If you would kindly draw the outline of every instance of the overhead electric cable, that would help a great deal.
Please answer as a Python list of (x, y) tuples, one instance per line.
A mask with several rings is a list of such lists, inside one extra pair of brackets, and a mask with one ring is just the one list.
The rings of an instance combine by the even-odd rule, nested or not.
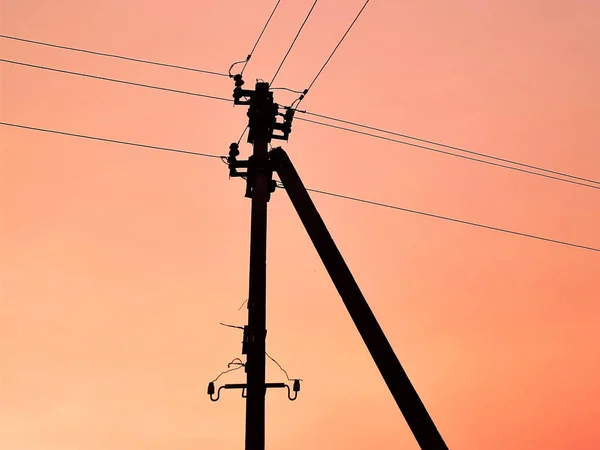
[[(383, 203), (316, 189), (307, 188), (308, 191), (320, 194), (349, 200), (372, 205), (429, 217), (496, 231), (538, 240), (582, 249), (596, 252), (600, 252), (600, 248), (593, 247), (545, 237), (477, 223), (436, 214), (416, 210)], [(183, 150), (116, 140), (72, 133), (55, 130), (46, 129), (5, 122), (0, 122), (0, 125), (50, 133), (106, 142), (166, 151), (220, 159), (222, 156), (211, 154), (207, 154)]]
[(66, 46), (39, 41), (21, 38), (14, 36), (4, 35), (0, 35), (0, 38), (12, 40), (60, 49), (107, 57), (124, 60), (153, 65), (172, 68), (189, 71), (226, 77), (228, 77), (228, 74), (219, 72), (201, 69), (178, 65), (165, 63), (113, 54)]
[(297, 110), (296, 112), (346, 124), (387, 134), (405, 138), (446, 148), (491, 159), (533, 169), (553, 174), (588, 182), (600, 185), (600, 181), (598, 181), (548, 169), (541, 167), (520, 162), (483, 153), (469, 150), (464, 148), (449, 145), (438, 142), (420, 138), (413, 136), (392, 131), (351, 121), (346, 120), (333, 117), (304, 110)]
[(245, 61), (245, 63), (242, 69), (240, 74), (243, 75), (243, 73), (260, 41), (268, 26), (279, 5), (281, 0), (278, 0), (275, 5), (265, 24), (252, 49)]
[(30, 64), (12, 60), (0, 59), (1, 62), (33, 68), (56, 72), (60, 73), (73, 75), (95, 79), (117, 83), (152, 89), (182, 94), (200, 97), (219, 100), (233, 103), (233, 100), (227, 98), (199, 93), (174, 89), (128, 81), (93, 75), (85, 73), (76, 72), (44, 66)]
[(339, 194), (320, 190), (307, 188), (308, 191), (320, 194), (349, 200), (391, 209), (448, 221), (505, 233), (543, 241), (582, 249), (596, 252), (600, 252), (600, 248), (592, 247), (539, 236), (506, 229), (477, 223), (440, 215), (392, 205)]
[(358, 19), (366, 7), (370, 0), (366, 0), (366, 1), (344, 34), (331, 53), (306, 90), (306, 93), (301, 96), (296, 106), (296, 110), (297, 109), (302, 100), (303, 100), (312, 87), (336, 52), (339, 47), (342, 43)]
[(222, 158), (219, 155), (209, 154), (190, 151), (172, 148), (143, 144), (126, 141), (92, 136), (55, 130), (29, 126), (19, 124), (4, 122), (0, 122), (0, 125), (30, 130), (61, 135), (98, 141), (132, 146), (156, 150), (172, 152), (212, 158)]
[(315, 0), (304, 20), (299, 29), (291, 44), (281, 62), (278, 68), (273, 76), (271, 82), (268, 84), (272, 85), (281, 69), (297, 40), (309, 18), (318, 1), (319, 0)]
[(345, 127), (340, 126), (317, 121), (300, 117), (297, 117), (296, 120), (307, 122), (323, 126), (350, 132), (362, 135), (405, 145), (425, 150), (452, 156), (459, 158), (477, 162), (533, 175), (546, 178), (595, 189), (600, 190), (600, 186), (596, 186), (576, 181), (570, 179), (562, 178), (546, 174), (494, 162), (454, 153), (447, 151), (410, 142), (370, 133)]

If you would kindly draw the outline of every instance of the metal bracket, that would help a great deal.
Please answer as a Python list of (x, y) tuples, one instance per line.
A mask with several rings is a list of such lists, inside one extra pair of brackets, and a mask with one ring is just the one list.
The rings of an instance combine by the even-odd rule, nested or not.
[[(218, 388), (215, 395), (215, 389), (214, 382), (210, 382), (208, 386), (208, 391), (211, 401), (215, 402), (220, 399), (220, 394), (222, 389), (241, 389), (242, 393), (242, 398), (246, 398), (247, 394), (247, 384), (226, 384)], [(285, 383), (265, 383), (265, 395), (268, 388), (286, 388), (288, 393), (288, 399), (292, 401), (296, 400), (300, 389), (300, 379), (295, 379), (292, 387)]]
[[(229, 155), (227, 159), (227, 163), (229, 168), (229, 177), (240, 177), (246, 179), (246, 190), (245, 197), (252, 198), (252, 185), (253, 177), (259, 174), (263, 174), (267, 176), (269, 180), (269, 193), (267, 201), (270, 199), (270, 194), (276, 191), (276, 181), (272, 179), (273, 169), (272, 169), (268, 154), (262, 158), (258, 158), (254, 155), (250, 156), (248, 160), (237, 161), (237, 157), (239, 154), (239, 147), (237, 143), (232, 143), (229, 148), (230, 148)], [(238, 168), (245, 168), (247, 171), (238, 171)]]

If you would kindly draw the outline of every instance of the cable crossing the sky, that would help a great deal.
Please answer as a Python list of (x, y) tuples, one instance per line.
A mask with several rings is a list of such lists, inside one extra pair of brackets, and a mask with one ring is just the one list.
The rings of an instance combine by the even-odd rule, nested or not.
[(0, 38), (43, 46), (77, 52), (123, 60), (146, 64), (171, 68), (199, 73), (214, 75), (224, 77), (228, 77), (228, 74), (219, 72), (201, 69), (185, 66), (165, 63), (120, 55), (95, 51), (45, 42), (27, 39), (8, 35), (0, 35)]
[(307, 14), (305, 18), (293, 40), (291, 44), (283, 58), (278, 68), (272, 78), (269, 84), (272, 85), (285, 62), (287, 58), (295, 44), (303, 29), (314, 9), (318, 1), (319, 0), (315, 0)]
[[(370, 205), (409, 213), (471, 226), (523, 237), (560, 245), (577, 248), (594, 252), (600, 252), (600, 248), (565, 241), (493, 226), (441, 215), (374, 201), (316, 189), (307, 188), (308, 191), (315, 193), (344, 199)], [(98, 141), (125, 145), (170, 152), (223, 160), (224, 156), (219, 155), (202, 153), (179, 149), (136, 143), (128, 141), (118, 140), (92, 136), (18, 124), (5, 122), (0, 122), (0, 125), (10, 127), (61, 135)]]
[(556, 171), (533, 165), (524, 163), (479, 152), (473, 151), (463, 148), (449, 145), (434, 141), (421, 138), (388, 130), (355, 122), (337, 118), (304, 110), (296, 110), (297, 113), (304, 114), (350, 125), (391, 135), (405, 138), (442, 147), (495, 160), (512, 164), (570, 178), (600, 185), (600, 181), (590, 179), (568, 174), (563, 172)]
[(358, 19), (361, 15), (368, 4), (370, 0), (366, 0), (366, 1), (348, 28), (327, 59), (302, 95), (299, 98), (295, 107), (296, 110), (300, 104), (310, 90), (321, 74), (332, 58)]
[(227, 98), (200, 93), (169, 88), (139, 83), (130, 81), (111, 78), (71, 71), (45, 66), (31, 64), (18, 61), (4, 59), (0, 59), (0, 62), (27, 67), (60, 73), (78, 76), (128, 85), (175, 93), (218, 100), (231, 103), (234, 101), (228, 98)]
[[(472, 160), (526, 173), (595, 189), (600, 189), (600, 181), (573, 175), (564, 172), (547, 169), (542, 167), (467, 149), (409, 135), (377, 127), (304, 110), (297, 110), (299, 103), (296, 107), (296, 112), (369, 130), (413, 140), (441, 147), (460, 152), (478, 156), (546, 173), (546, 174), (524, 170), (500, 164), (494, 164), (474, 158)], [(84, 77), (175, 93), (214, 99), (231, 102), (231, 99), (199, 93), (133, 82), (37, 65), (24, 63), (19, 61), (0, 59), (1, 62)], [(227, 76), (226, 74), (183, 66), (163, 63), (84, 49), (38, 41), (7, 35), (0, 35), (0, 38), (8, 39), (79, 52), (128, 60), (142, 63), (151, 64), (185, 70)], [(423, 149), (460, 157), (454, 153), (441, 151), (424, 146), (417, 146), (412, 143), (383, 137), (369, 133), (360, 133), (359, 131), (315, 121), (305, 120), (305, 121), (342, 130), (361, 134)], [(368, 0), (363, 7), (309, 87), (309, 89), (327, 64), (341, 43), (368, 3)], [(278, 1), (270, 15), (249, 56), (254, 52), (264, 33), (280, 2)], [(566, 179), (560, 177), (570, 178)]]
[(279, 5), (282, 0), (278, 0), (275, 5), (265, 24), (254, 45), (252, 49), (245, 60), (246, 61), (240, 61), (233, 63), (229, 69), (229, 73), (228, 76), (230, 77), (234, 76), (231, 73), (232, 68), (237, 64), (244, 63), (244, 65), (240, 73), (242, 76), (248, 64), (264, 34), (269, 24)]
[[(553, 171), (536, 166), (529, 165), (510, 160), (463, 149), (422, 139), (413, 139), (422, 142), (426, 142), (446, 148), (465, 152), (524, 167), (530, 167), (547, 173), (541, 173), (533, 171), (455, 153), (448, 151), (396, 139), (371, 133), (300, 117), (296, 117), (297, 120), (345, 131), (417, 148), (485, 164), (545, 178), (594, 189), (600, 190), (600, 182), (567, 174), (562, 172)], [(45, 66), (4, 59), (0, 59), (4, 63), (77, 76), (162, 91), (222, 101), (230, 103), (234, 101), (228, 98), (195, 92), (187, 91), (147, 84), (71, 71)], [(385, 130), (380, 128), (372, 127), (307, 111), (298, 111), (298, 112), (360, 127), (412, 139), (413, 137)], [(573, 179), (562, 178), (547, 174), (554, 173)], [(575, 180), (584, 180), (586, 183)]]
[(341, 130), (379, 139), (408, 146), (455, 157), (515, 171), (550, 179), (594, 189), (600, 190), (600, 186), (592, 185), (573, 180), (546, 174), (498, 163), (455, 153), (406, 141), (404, 141), (388, 137), (340, 126), (305, 118), (297, 117), (296, 120), (302, 121), (327, 127)]
[(81, 134), (49, 129), (18, 124), (6, 122), (0, 122), (0, 125), (10, 127), (53, 134), (103, 142), (137, 147), (156, 150), (204, 157), (220, 159), (223, 157), (222, 156), (179, 149), (152, 145), (144, 144), (121, 140), (99, 137)]

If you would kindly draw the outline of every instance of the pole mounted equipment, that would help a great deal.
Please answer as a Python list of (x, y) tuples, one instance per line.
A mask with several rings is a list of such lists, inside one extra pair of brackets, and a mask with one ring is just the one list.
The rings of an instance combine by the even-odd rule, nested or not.
[(246, 355), (246, 362), (244, 366), (248, 381), (244, 384), (226, 384), (216, 389), (214, 382), (209, 383), (208, 393), (212, 401), (218, 401), (222, 389), (240, 389), (246, 401), (246, 422), (245, 445), (246, 450), (265, 450), (265, 396), (268, 388), (286, 388), (289, 400), (295, 400), (300, 390), (300, 379), (294, 379), (291, 387), (285, 383), (266, 383), (265, 377), (266, 355), (266, 257), (267, 225), (267, 205), (271, 195), (277, 189), (269, 159), (268, 147), (272, 139), (287, 139), (291, 131), (293, 112), (279, 113), (279, 106), (273, 101), (273, 94), (267, 82), (256, 82), (254, 90), (244, 89), (244, 81), (241, 74), (232, 75), (235, 87), (233, 91), (234, 105), (248, 105), (248, 135), (247, 140), (253, 147), (253, 154), (246, 160), (238, 160), (240, 153), (238, 142), (230, 145), (227, 159), (230, 177), (240, 177), (246, 180), (246, 197), (251, 199), (250, 263), (248, 307), (248, 324), (243, 327), (242, 354)]
[(272, 139), (288, 140), (295, 111), (294, 107), (284, 107), (285, 113), (281, 114), (267, 83), (257, 81), (255, 91), (243, 89), (244, 82), (241, 75), (235, 75), (234, 104), (248, 106), (249, 129), (248, 140), (253, 146), (253, 154), (246, 160), (238, 161), (239, 147), (237, 143), (231, 144), (228, 159), (230, 176), (246, 178), (246, 196), (252, 199), (251, 241), (250, 256), (250, 285), (248, 325), (244, 327), (244, 333), (242, 353), (247, 355), (246, 369), (247, 383), (220, 386), (216, 391), (213, 383), (209, 384), (208, 393), (213, 401), (219, 400), (221, 389), (241, 389), (246, 401), (246, 450), (264, 450), (264, 399), (267, 388), (287, 388), (289, 400), (294, 400), (300, 388), (300, 380), (294, 380), (292, 398), (290, 387), (284, 383), (265, 383), (266, 293), (266, 258), (267, 202), (277, 186), (272, 173), (276, 171), (294, 207), (387, 386), (419, 445), (422, 450), (449, 450), (390, 344), (311, 199), (296, 170), (284, 150), (279, 147), (268, 152), (267, 147)]

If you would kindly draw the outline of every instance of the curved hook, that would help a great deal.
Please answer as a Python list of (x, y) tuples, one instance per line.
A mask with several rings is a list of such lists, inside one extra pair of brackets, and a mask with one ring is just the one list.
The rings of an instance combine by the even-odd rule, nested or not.
[(223, 386), (219, 387), (216, 393), (216, 397), (214, 397), (215, 390), (214, 383), (215, 382), (210, 382), (208, 388), (208, 393), (210, 397), (211, 401), (215, 402), (219, 400), (220, 398), (220, 393), (223, 388)]
[[(233, 68), (235, 66), (239, 64), (246, 63), (250, 60), (251, 56), (252, 55), (248, 55), (246, 59), (244, 60), (237, 61), (231, 64), (230, 69), (229, 67), (228, 74), (231, 79), (233, 76), (231, 72), (231, 71)], [(242, 71), (243, 73), (243, 70)]]
[(297, 395), (297, 391), (294, 391), (294, 395), (292, 398), (290, 386), (288, 385), (286, 385), (286, 386), (288, 393), (288, 398), (291, 402), (292, 401), (296, 400), (298, 393)]
[(290, 401), (294, 401), (297, 397), (300, 390), (300, 379), (294, 379), (293, 390), (294, 394), (292, 398), (290, 387), (290, 386), (286, 384), (286, 386), (288, 393), (288, 397)]

